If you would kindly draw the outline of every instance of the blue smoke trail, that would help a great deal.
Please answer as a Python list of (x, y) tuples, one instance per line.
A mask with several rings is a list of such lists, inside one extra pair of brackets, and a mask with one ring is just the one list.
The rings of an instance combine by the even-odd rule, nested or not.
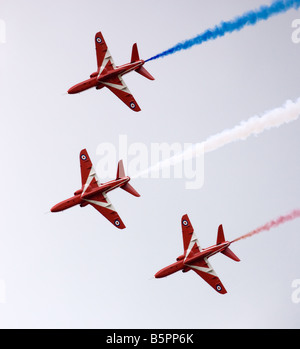
[(228, 33), (241, 30), (243, 27), (253, 25), (262, 20), (266, 20), (272, 16), (285, 12), (292, 8), (298, 9), (300, 5), (300, 0), (276, 0), (269, 6), (265, 5), (260, 7), (259, 9), (250, 11), (230, 21), (222, 22), (218, 25), (213, 28), (207, 30), (201, 34), (195, 37), (179, 43), (171, 48), (148, 59), (145, 62), (153, 60), (173, 54), (179, 51), (188, 49), (195, 45), (199, 45), (205, 42), (210, 40), (214, 40), (219, 37), (221, 37)]

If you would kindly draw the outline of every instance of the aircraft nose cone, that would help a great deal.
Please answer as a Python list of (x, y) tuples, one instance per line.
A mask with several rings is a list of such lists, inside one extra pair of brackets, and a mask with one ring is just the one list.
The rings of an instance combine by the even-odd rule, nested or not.
[(84, 88), (83, 87), (85, 86), (85, 82), (81, 83), (75, 85), (70, 88), (69, 87), (68, 94), (75, 94), (83, 91)]
[(66, 92), (69, 94), (74, 94), (75, 93), (75, 89), (76, 88), (72, 87)]
[(159, 271), (153, 276), (156, 278), (162, 278), (166, 276), (165, 269), (163, 269)]
[(161, 278), (160, 273), (160, 272), (157, 273), (153, 276), (156, 278)]
[(59, 204), (57, 204), (53, 206), (50, 211), (53, 212), (57, 212), (61, 211), (61, 205)]

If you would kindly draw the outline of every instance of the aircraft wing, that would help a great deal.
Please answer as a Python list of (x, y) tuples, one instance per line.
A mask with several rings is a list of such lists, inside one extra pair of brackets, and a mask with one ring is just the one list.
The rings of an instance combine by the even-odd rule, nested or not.
[(106, 43), (101, 32), (97, 32), (95, 36), (95, 44), (97, 60), (97, 64), (99, 76), (100, 76), (104, 69), (107, 68), (107, 69), (116, 67), (112, 57), (109, 51)]
[(208, 284), (221, 294), (226, 294), (227, 292), (225, 288), (214, 270), (206, 257), (198, 262), (192, 264), (194, 265), (186, 265), (189, 267), (205, 280)]
[(201, 248), (197, 238), (195, 234), (194, 235), (194, 230), (192, 225), (189, 219), (188, 215), (184, 215), (181, 220), (182, 232), (183, 239), (184, 251), (185, 259), (192, 256), (192, 255), (201, 251)]
[(81, 176), (83, 191), (82, 195), (83, 194), (98, 186), (98, 178), (88, 154), (87, 150), (83, 149), (80, 153), (80, 160)]
[[(218, 292), (222, 294), (228, 293), (210, 264), (207, 258), (204, 258), (199, 261), (192, 264), (193, 265), (185, 264), (193, 270), (207, 282), (211, 286)], [(192, 257), (196, 253), (200, 252), (201, 248), (197, 238), (194, 232), (193, 227), (189, 219), (188, 215), (184, 215), (181, 221), (183, 238), (184, 252), (185, 259)]]
[(132, 110), (137, 112), (141, 110), (139, 106), (121, 76), (120, 74), (119, 76), (109, 79), (108, 80), (104, 82), (100, 82), (103, 84), (111, 91), (128, 106)]
[(120, 229), (122, 229), (126, 228), (126, 227), (116, 211), (114, 207), (109, 199), (105, 193), (101, 193), (94, 196), (93, 195), (92, 199), (84, 199), (85, 201), (91, 205), (106, 218), (115, 226)]

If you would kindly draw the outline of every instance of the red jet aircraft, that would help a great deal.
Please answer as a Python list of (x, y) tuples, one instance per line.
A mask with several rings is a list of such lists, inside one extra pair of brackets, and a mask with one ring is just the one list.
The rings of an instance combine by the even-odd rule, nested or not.
[(241, 261), (229, 248), (231, 242), (225, 241), (225, 239), (222, 225), (219, 225), (216, 245), (203, 249), (201, 249), (193, 228), (187, 215), (184, 215), (181, 219), (184, 250), (184, 254), (177, 258), (177, 262), (161, 270), (155, 274), (155, 278), (160, 278), (168, 276), (180, 270), (183, 272), (193, 270), (218, 292), (222, 294), (228, 293), (207, 259), (218, 252), (219, 252), (236, 261)]
[(145, 61), (140, 59), (136, 43), (133, 45), (132, 50), (131, 62), (120, 66), (115, 65), (101, 32), (98, 32), (95, 36), (95, 41), (97, 60), (97, 71), (91, 74), (89, 79), (78, 84), (72, 87), (68, 90), (69, 95), (81, 92), (94, 87), (100, 89), (106, 87), (110, 90), (128, 106), (133, 110), (137, 112), (141, 110), (121, 76), (134, 70), (145, 77), (151, 80), (154, 80), (150, 73), (143, 67)]
[(86, 149), (83, 149), (80, 153), (80, 162), (81, 172), (82, 188), (76, 191), (73, 197), (59, 203), (51, 208), (51, 212), (58, 212), (72, 207), (79, 204), (82, 207), (90, 204), (113, 224), (120, 229), (124, 229), (125, 225), (121, 219), (107, 196), (107, 192), (108, 192), (119, 187), (139, 198), (139, 193), (128, 183), (131, 178), (125, 175), (122, 159), (119, 161), (118, 166), (116, 179), (103, 184), (99, 182), (95, 171)]

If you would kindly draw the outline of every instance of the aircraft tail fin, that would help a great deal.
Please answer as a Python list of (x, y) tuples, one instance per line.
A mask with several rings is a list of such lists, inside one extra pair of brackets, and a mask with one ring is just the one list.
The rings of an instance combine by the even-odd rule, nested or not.
[[(126, 177), (124, 167), (123, 162), (121, 159), (118, 164), (117, 175), (116, 174), (116, 179), (120, 179)], [(121, 188), (134, 196), (139, 197), (140, 197), (140, 195), (127, 181), (127, 183), (120, 187)]]
[(133, 43), (132, 52), (131, 59), (131, 63), (133, 63), (140, 60), (139, 54), (136, 42), (134, 45)]
[[(139, 54), (137, 46), (137, 44), (135, 43), (132, 48), (131, 63), (133, 63), (140, 60)], [(141, 66), (135, 71), (150, 80), (155, 80), (153, 76), (142, 66)]]
[(218, 245), (224, 242), (225, 242), (225, 238), (222, 223), (218, 228), (217, 242), (215, 243)]
[[(218, 245), (224, 242), (225, 242), (225, 238), (224, 234), (223, 227), (221, 224), (218, 229), (217, 242), (216, 244)], [(221, 251), (221, 253), (232, 259), (236, 261), (240, 261), (240, 259), (227, 247), (225, 250)]]
[(120, 160), (118, 163), (118, 165), (116, 179), (124, 178), (125, 177), (125, 173), (124, 169), (123, 160)]

